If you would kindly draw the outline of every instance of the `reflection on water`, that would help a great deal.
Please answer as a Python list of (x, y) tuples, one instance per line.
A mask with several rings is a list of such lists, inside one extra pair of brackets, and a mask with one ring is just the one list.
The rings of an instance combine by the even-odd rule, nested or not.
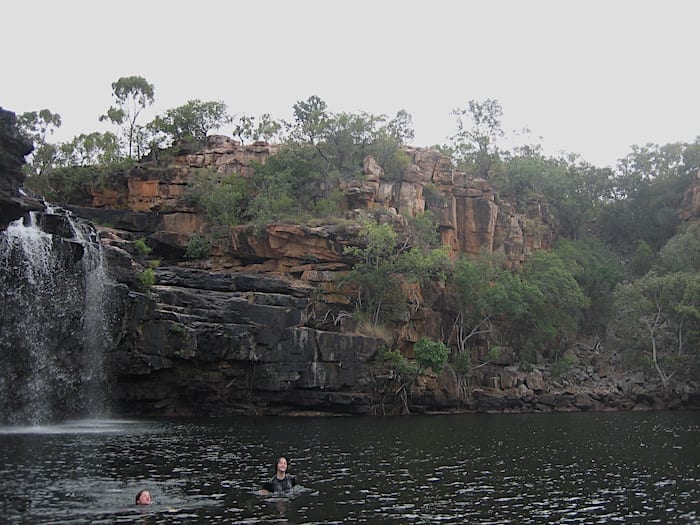
[[(652, 413), (425, 416), (386, 418), (245, 418), (195, 420), (163, 419), (141, 421), (87, 420), (46, 427), (0, 427), (0, 510), (9, 523), (515, 523), (575, 523), (646, 522), (700, 524), (700, 414), (696, 412), (656, 412)], [(260, 484), (273, 474), (273, 460), (285, 452), (301, 486), (290, 498), (263, 498), (255, 494)], [(143, 487), (151, 491), (155, 504), (140, 509), (133, 504), (136, 493)]]

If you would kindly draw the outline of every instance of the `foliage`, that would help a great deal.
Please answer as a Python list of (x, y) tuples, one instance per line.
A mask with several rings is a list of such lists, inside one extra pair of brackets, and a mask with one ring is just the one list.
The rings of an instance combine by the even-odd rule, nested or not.
[(141, 291), (146, 292), (150, 291), (150, 290), (155, 283), (155, 271), (149, 267), (142, 272), (139, 277), (139, 283)]
[(137, 251), (140, 255), (145, 256), (151, 253), (152, 252), (152, 248), (146, 244), (145, 240), (146, 239), (140, 238), (135, 241), (134, 240), (134, 245)]
[(188, 259), (200, 259), (205, 258), (209, 255), (211, 248), (210, 242), (205, 238), (199, 235), (195, 234), (188, 240), (185, 256)]
[(552, 366), (550, 370), (553, 377), (557, 378), (561, 377), (571, 370), (575, 363), (575, 359), (569, 355), (565, 355), (560, 358), (558, 358)]
[(617, 256), (606, 246), (600, 241), (593, 237), (587, 236), (576, 240), (570, 240), (562, 239), (557, 242), (554, 252), (568, 267), (583, 293), (590, 302), (588, 307), (584, 309), (583, 328), (590, 333), (603, 333), (608, 320), (612, 314), (613, 298), (613, 290), (622, 278), (621, 265)]
[(656, 260), (656, 256), (648, 243), (643, 240), (638, 240), (637, 243), (636, 249), (629, 264), (628, 270), (630, 275), (635, 278), (641, 277), (651, 270)]
[[(482, 102), (470, 100), (467, 108), (457, 108), (451, 113), (457, 117), (457, 133), (451, 137), (453, 155), (459, 168), (478, 177), (489, 178), (492, 166), (498, 157), (498, 149), (496, 145), (496, 139), (504, 135), (501, 125), (502, 107), (496, 99), (487, 99)], [(465, 119), (471, 121), (473, 127), (468, 127), (468, 123)]]
[(354, 178), (361, 172), (364, 159), (371, 154), (382, 167), (389, 179), (398, 179), (408, 164), (408, 159), (401, 150), (402, 142), (413, 136), (410, 115), (403, 110), (399, 111), (394, 119), (388, 120), (385, 115), (375, 115), (364, 112), (354, 114), (348, 113), (333, 114), (328, 112), (326, 103), (317, 96), (312, 96), (306, 101), (299, 101), (294, 106), (295, 121), (290, 126), (290, 144), (311, 146), (317, 163), (322, 161), (323, 167), (319, 173), (342, 178)]
[(324, 215), (332, 213), (331, 203), (339, 203), (338, 195), (333, 193), (337, 189), (336, 178), (326, 173), (327, 162), (317, 154), (315, 146), (308, 144), (291, 144), (281, 148), (277, 154), (267, 159), (264, 165), (256, 166), (254, 181), (255, 192), (248, 212), (251, 219), (262, 221), (278, 220), (286, 216), (314, 215), (320, 205)]
[(62, 205), (72, 204), (87, 205), (92, 202), (91, 189), (105, 185), (111, 178), (112, 171), (97, 166), (75, 167), (65, 167), (53, 168), (38, 176), (32, 177), (27, 180), (27, 187), (39, 194), (43, 195), (48, 201)]
[(527, 307), (522, 315), (514, 320), (518, 331), (514, 335), (526, 354), (536, 351), (541, 351), (546, 354), (556, 355), (568, 347), (578, 334), (584, 311), (590, 304), (590, 299), (586, 297), (574, 276), (576, 269), (567, 264), (553, 252), (537, 251), (525, 262), (521, 276), (522, 280), (531, 287), (531, 292), (526, 299)]
[(205, 215), (208, 221), (213, 225), (234, 226), (240, 223), (250, 191), (249, 183), (237, 174), (222, 175), (213, 171), (202, 169), (187, 188), (182, 198), (186, 204), (193, 206)]
[(211, 101), (203, 102), (198, 99), (188, 100), (184, 105), (172, 109), (168, 109), (164, 115), (156, 117), (148, 126), (154, 134), (169, 145), (184, 140), (194, 140), (200, 143), (205, 143), (208, 132), (232, 121), (225, 103), (221, 101)]
[(410, 281), (418, 282), (422, 284), (430, 280), (446, 281), (448, 275), (452, 270), (452, 264), (447, 247), (442, 247), (437, 225), (434, 221), (433, 212), (427, 211), (408, 219), (409, 232), (404, 244), (399, 250), (395, 261), (396, 271), (402, 274)]
[(411, 365), (401, 353), (397, 350), (390, 350), (383, 347), (378, 353), (376, 359), (376, 363), (381, 366), (394, 370), (399, 376), (409, 379), (414, 377), (417, 375), (418, 371), (416, 367)]
[(244, 115), (239, 117), (238, 124), (234, 127), (233, 135), (239, 138), (242, 144), (248, 141), (254, 142), (262, 140), (269, 142), (273, 142), (282, 138), (284, 122), (273, 119), (267, 112), (259, 117), (259, 119), (256, 123), (256, 117), (252, 117)]
[(472, 365), (470, 353), (466, 351), (461, 352), (457, 352), (454, 358), (452, 365), (455, 372), (461, 376), (465, 376), (472, 369)]
[(700, 272), (673, 272), (667, 273), (652, 271), (634, 282), (619, 285), (615, 291), (616, 305), (616, 315), (611, 324), (611, 341), (617, 343), (621, 351), (637, 351), (648, 357), (650, 363), (656, 371), (666, 389), (672, 377), (682, 365), (697, 365), (700, 342)]
[(645, 241), (655, 253), (674, 235), (680, 221), (677, 211), (679, 207), (685, 190), (690, 184), (700, 167), (700, 141), (692, 144), (675, 143), (662, 146), (648, 144), (644, 147), (634, 146), (631, 153), (619, 162), (612, 180), (612, 197), (600, 211), (598, 219), (600, 235), (604, 241), (611, 245), (622, 246), (629, 242), (635, 243), (639, 240)]
[(34, 149), (27, 163), (23, 168), (26, 174), (33, 176), (41, 176), (52, 166), (58, 152), (57, 146), (47, 142), (48, 136), (53, 134), (62, 124), (61, 116), (46, 109), (38, 111), (26, 112), (17, 117), (17, 125), (19, 130), (22, 135), (33, 141)]
[(395, 263), (395, 270), (401, 274), (410, 281), (422, 284), (432, 280), (445, 282), (449, 273), (451, 273), (453, 264), (450, 258), (448, 247), (443, 247), (428, 250), (425, 252), (415, 247), (409, 250), (401, 252), (397, 257)]
[(442, 342), (432, 340), (426, 337), (421, 337), (414, 345), (414, 354), (420, 370), (430, 368), (439, 375), (447, 361), (449, 354), (449, 348)]
[(686, 225), (663, 246), (659, 253), (659, 259), (664, 268), (671, 272), (700, 272), (700, 224), (696, 223), (691, 223)]
[(389, 224), (381, 224), (369, 223), (363, 227), (362, 233), (366, 239), (366, 244), (362, 246), (350, 246), (345, 248), (345, 253), (358, 259), (347, 279), (356, 285), (357, 289), (356, 305), (359, 310), (365, 312), (374, 324), (378, 324), (383, 316), (389, 316), (400, 308), (405, 299), (396, 275), (397, 234)]
[(440, 246), (441, 240), (437, 223), (434, 214), (428, 210), (408, 218), (408, 223), (410, 231), (410, 235), (409, 242), (410, 246), (415, 248), (425, 253), (432, 249)]
[(464, 256), (456, 262), (449, 286), (454, 292), (458, 307), (458, 311), (454, 323), (454, 329), (458, 353), (468, 353), (467, 345), (473, 338), (483, 338), (487, 334), (492, 334), (494, 321), (505, 318), (517, 319), (526, 312), (528, 295), (525, 291), (518, 278), (492, 261), (486, 258), (472, 260)]
[[(300, 202), (294, 198), (294, 174), (287, 170), (273, 171), (272, 167), (256, 170), (253, 186), (255, 190), (248, 207), (247, 212), (248, 219), (262, 224), (279, 221), (288, 218), (301, 215), (302, 202), (309, 202), (305, 200)], [(314, 174), (310, 174), (309, 179), (315, 179)], [(272, 159), (268, 159), (265, 166), (269, 164)]]
[(521, 211), (525, 211), (528, 199), (534, 196), (541, 196), (550, 206), (559, 223), (560, 233), (568, 238), (577, 238), (588, 224), (595, 219), (604, 200), (610, 194), (609, 170), (597, 168), (579, 160), (575, 155), (559, 158), (545, 157), (539, 151), (535, 150), (524, 154), (503, 154), (504, 162), (501, 170), (494, 172), (492, 179), (502, 194), (513, 200)]
[(119, 140), (117, 136), (110, 132), (101, 133), (97, 132), (86, 134), (81, 134), (75, 137), (70, 141), (60, 145), (56, 161), (57, 166), (71, 167), (72, 166), (92, 166), (99, 165), (107, 167), (116, 167), (120, 165), (127, 165), (120, 156), (120, 149)]
[(140, 158), (145, 152), (145, 145), (142, 140), (143, 136), (142, 131), (136, 123), (141, 111), (154, 102), (154, 86), (148, 83), (146, 79), (140, 76), (119, 77), (112, 85), (112, 92), (117, 105), (109, 108), (106, 114), (100, 117), (101, 122), (107, 120), (122, 127), (122, 132), (125, 139), (128, 158), (132, 159), (136, 147), (136, 157)]

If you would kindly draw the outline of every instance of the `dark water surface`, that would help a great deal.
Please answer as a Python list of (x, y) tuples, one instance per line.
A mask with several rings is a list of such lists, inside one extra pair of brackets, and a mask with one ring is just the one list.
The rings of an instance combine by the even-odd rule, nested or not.
[[(121, 420), (91, 420), (44, 427), (0, 427), (0, 523), (293, 523), (510, 523), (633, 523), (700, 524), (700, 412), (648, 412), (505, 415), (464, 415), (379, 418), (261, 418)], [(271, 475), (275, 454), (287, 453), (301, 486), (289, 499), (267, 499), (255, 494), (260, 484)], [(155, 504), (138, 509), (132, 502), (141, 488), (151, 490)]]

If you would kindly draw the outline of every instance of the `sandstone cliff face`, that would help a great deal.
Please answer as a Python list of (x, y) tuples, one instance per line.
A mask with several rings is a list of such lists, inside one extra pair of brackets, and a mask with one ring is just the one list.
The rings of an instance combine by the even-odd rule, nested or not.
[[(507, 359), (488, 368), (468, 385), (449, 371), (421, 377), (409, 393), (395, 373), (376, 366), (374, 359), (385, 341), (358, 332), (349, 315), (351, 298), (338, 284), (353, 265), (343, 248), (357, 242), (359, 227), (270, 224), (262, 230), (248, 226), (232, 227), (213, 247), (211, 259), (195, 263), (182, 258), (190, 236), (207, 231), (208, 225), (192, 210), (182, 206), (179, 197), (199, 168), (250, 175), (252, 162), (264, 162), (276, 149), (264, 143), (243, 146), (227, 138), (212, 137), (203, 151), (181, 151), (166, 164), (146, 161), (126, 173), (121, 187), (93, 192), (91, 207), (71, 207), (77, 215), (111, 226), (98, 227), (118, 298), (114, 303), (115, 343), (108, 356), (111, 384), (109, 395), (118, 414), (197, 415), (307, 413), (380, 414), (427, 411), (471, 410), (492, 411), (573, 410), (662, 407), (659, 400), (645, 393), (643, 380), (621, 377), (608, 361), (591, 350), (581, 349), (580, 358), (593, 364), (578, 371), (576, 376), (554, 382), (545, 367), (535, 366), (527, 373), (511, 366)], [(348, 218), (381, 209), (383, 218), (399, 225), (408, 217), (429, 209), (439, 218), (441, 236), (455, 254), (502, 253), (514, 267), (534, 250), (548, 248), (557, 230), (543, 203), (533, 200), (524, 214), (513, 209), (486, 182), (455, 171), (446, 157), (428, 149), (410, 148), (411, 165), (400, 181), (385, 180), (380, 166), (369, 157), (364, 164), (365, 179), (345, 186)], [(440, 337), (453, 320), (444, 292), (438, 286), (414, 289), (410, 323), (397, 319), (399, 344), (416, 340), (421, 335)], [(145, 288), (142, 279), (153, 258), (160, 259), (153, 286)], [(1, 210), (19, 194), (16, 177), (10, 185)], [(154, 250), (150, 256), (139, 252), (134, 241), (143, 237)]]
[[(263, 228), (248, 226), (233, 227), (213, 245), (212, 256), (204, 262), (184, 263), (180, 259), (191, 235), (206, 232), (207, 224), (191, 210), (181, 207), (177, 198), (199, 168), (250, 175), (250, 161), (263, 162), (275, 149), (263, 143), (244, 147), (229, 139), (213, 137), (203, 151), (174, 156), (168, 168), (145, 164), (127, 174), (126, 194), (116, 197), (109, 207), (103, 194), (94, 194), (94, 208), (80, 210), (83, 215), (98, 217), (131, 233), (103, 229), (104, 244), (109, 245), (114, 268), (133, 268), (116, 277), (138, 289), (135, 275), (149, 263), (135, 251), (129, 240), (143, 235), (156, 250), (154, 255), (181, 261), (165, 261), (155, 270), (156, 280), (148, 295), (133, 293), (127, 304), (125, 335), (114, 354), (115, 385), (114, 398), (122, 412), (159, 414), (304, 413), (380, 414), (440, 410), (522, 411), (606, 409), (661, 406), (655, 397), (646, 397), (643, 383), (616, 373), (611, 363), (591, 350), (579, 349), (578, 360), (594, 364), (576, 371), (577, 375), (554, 382), (546, 368), (535, 365), (530, 372), (519, 371), (506, 357), (466, 383), (451, 372), (421, 377), (409, 394), (402, 387), (401, 378), (372, 363), (384, 341), (356, 333), (349, 314), (352, 297), (338, 285), (353, 264), (343, 248), (358, 242), (359, 227), (270, 224)], [(455, 254), (502, 253), (513, 267), (521, 264), (533, 250), (549, 248), (557, 229), (543, 202), (532, 200), (523, 214), (501, 200), (488, 182), (455, 171), (446, 157), (428, 149), (408, 148), (411, 164), (400, 181), (385, 180), (381, 167), (370, 157), (364, 163), (365, 179), (344, 185), (348, 217), (382, 209), (384, 219), (401, 226), (406, 217), (430, 210), (438, 217), (442, 238)], [(410, 322), (397, 318), (396, 344), (409, 343), (424, 334), (440, 339), (455, 318), (439, 287), (414, 288)]]
[[(386, 210), (400, 217), (410, 217), (430, 209), (438, 219), (443, 242), (452, 249), (453, 254), (502, 253), (513, 268), (520, 265), (529, 254), (538, 249), (548, 249), (556, 235), (556, 224), (543, 202), (531, 200), (525, 213), (516, 212), (511, 204), (501, 200), (487, 181), (468, 177), (463, 173), (455, 171), (447, 157), (433, 150), (421, 148), (405, 148), (411, 162), (400, 181), (386, 181), (382, 168), (369, 156), (364, 163), (364, 179), (348, 183), (341, 187), (345, 194), (347, 210)], [(192, 210), (182, 206), (179, 201), (189, 181), (196, 176), (198, 169), (205, 168), (224, 174), (237, 173), (245, 177), (252, 176), (253, 162), (263, 163), (278, 147), (261, 142), (246, 146), (222, 136), (212, 136), (201, 151), (176, 154), (167, 166), (145, 162), (126, 173), (126, 183), (120, 191), (109, 189), (94, 189), (92, 207), (107, 210), (119, 209), (160, 215), (161, 221), (150, 234), (159, 242), (183, 251), (191, 235), (202, 233), (207, 225)], [(265, 262), (255, 270), (283, 272), (288, 268), (297, 268), (304, 259), (321, 260), (338, 259), (338, 246), (330, 246), (332, 239), (325, 233), (326, 242), (319, 242), (319, 230), (294, 226), (276, 225), (267, 229), (267, 239), (260, 241), (260, 231), (244, 227), (231, 230), (229, 243), (219, 243), (213, 256), (220, 257), (222, 265), (230, 267), (241, 261), (243, 266), (254, 260)]]

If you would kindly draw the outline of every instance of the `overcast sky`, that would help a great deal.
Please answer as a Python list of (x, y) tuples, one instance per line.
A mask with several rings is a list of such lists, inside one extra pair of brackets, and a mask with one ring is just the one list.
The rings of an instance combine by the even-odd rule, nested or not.
[(53, 140), (65, 141), (82, 132), (107, 130), (97, 119), (112, 104), (111, 83), (122, 76), (141, 75), (155, 86), (155, 103), (143, 116), (142, 123), (191, 99), (224, 101), (233, 114), (256, 116), (267, 112), (276, 118), (291, 119), (293, 104), (317, 94), (332, 112), (365, 112), (393, 116), (402, 108), (413, 116), (416, 147), (444, 143), (457, 130), (452, 110), (467, 107), (469, 100), (498, 99), (503, 109), (503, 128), (510, 136), (515, 129), (529, 128), (548, 154), (573, 151), (597, 166), (611, 165), (630, 152), (631, 144), (691, 142), (700, 134), (700, 0), (502, 0), (346, 0), (199, 0), (195, 2), (144, 0), (25, 0), (5, 2), (0, 6), (2, 63), (0, 106), (18, 113), (47, 108), (63, 117), (63, 125)]

